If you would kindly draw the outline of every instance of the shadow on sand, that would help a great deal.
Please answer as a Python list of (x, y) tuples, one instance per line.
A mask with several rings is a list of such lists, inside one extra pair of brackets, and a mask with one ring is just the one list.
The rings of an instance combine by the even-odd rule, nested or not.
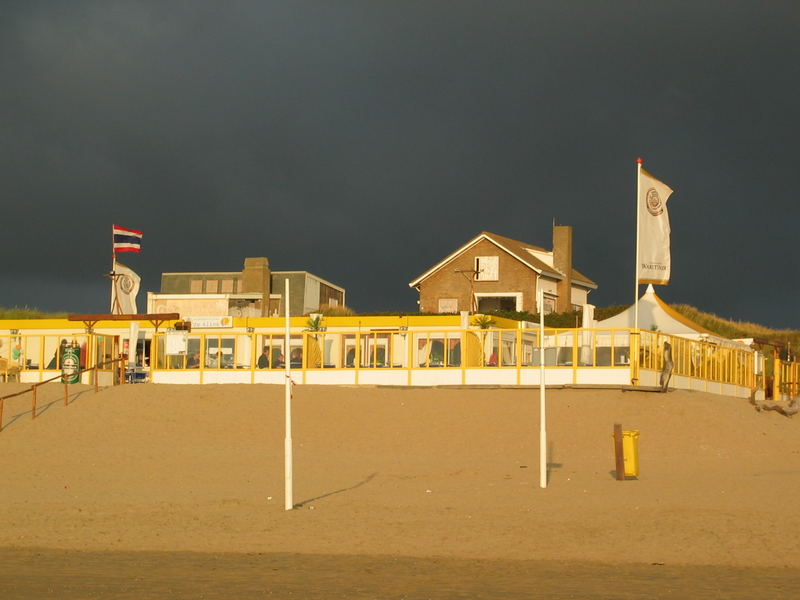
[(309, 503), (334, 495), (352, 490), (362, 486), (371, 481), (378, 474), (377, 472), (371, 474), (361, 481), (349, 487), (329, 492), (316, 497), (305, 500), (294, 504), (292, 508), (296, 509), (300, 508)]

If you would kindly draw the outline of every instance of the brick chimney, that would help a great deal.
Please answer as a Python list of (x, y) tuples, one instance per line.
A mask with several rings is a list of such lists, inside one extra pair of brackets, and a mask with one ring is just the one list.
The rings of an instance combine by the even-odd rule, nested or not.
[(242, 274), (242, 283), (240, 291), (246, 293), (262, 293), (261, 310), (261, 316), (268, 316), (270, 288), (271, 288), (271, 272), (269, 266), (269, 260), (265, 257), (258, 257), (254, 258), (245, 258)]
[(553, 225), (553, 264), (557, 271), (563, 274), (564, 278), (558, 282), (557, 287), (558, 298), (556, 307), (556, 311), (560, 313), (572, 310), (571, 294), (572, 282), (572, 243), (573, 235), (572, 226), (561, 226)]

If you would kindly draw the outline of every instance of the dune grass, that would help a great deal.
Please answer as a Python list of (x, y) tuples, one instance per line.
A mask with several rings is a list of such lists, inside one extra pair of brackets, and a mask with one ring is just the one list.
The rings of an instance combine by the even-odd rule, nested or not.
[(0, 307), (0, 319), (41, 319), (62, 318), (66, 318), (67, 314), (66, 312), (46, 312), (35, 308), (25, 307), (12, 307), (10, 308)]

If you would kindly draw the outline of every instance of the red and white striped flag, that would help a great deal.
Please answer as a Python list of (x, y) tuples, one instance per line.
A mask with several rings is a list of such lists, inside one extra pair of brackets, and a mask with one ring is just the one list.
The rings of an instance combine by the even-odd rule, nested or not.
[(142, 232), (137, 230), (130, 229), (119, 226), (113, 225), (113, 249), (114, 253), (119, 252), (140, 252), (141, 248)]

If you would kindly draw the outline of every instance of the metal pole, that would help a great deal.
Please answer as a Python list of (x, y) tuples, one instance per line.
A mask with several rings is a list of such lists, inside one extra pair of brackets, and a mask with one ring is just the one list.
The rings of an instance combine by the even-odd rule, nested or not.
[(639, 229), (640, 219), (640, 181), (643, 158), (637, 158), (637, 177), (636, 200), (636, 245), (635, 268), (635, 285), (634, 304), (635, 308), (634, 313), (635, 317), (634, 322), (634, 329), (638, 329), (638, 309), (639, 271), (640, 233)]
[(287, 276), (285, 283), (284, 301), (285, 313), (284, 358), (285, 374), (285, 510), (293, 510), (293, 483), (292, 460), (291, 416), (292, 392), (291, 368), (290, 351), (290, 303), (289, 280)]
[(640, 229), (639, 231), (641, 202), (640, 195), (640, 181), (643, 158), (637, 158), (637, 177), (636, 200), (636, 247), (635, 266), (634, 319), (634, 327), (631, 334), (630, 347), (630, 359), (632, 375), (631, 382), (634, 386), (639, 384), (639, 347), (640, 337), (638, 329), (638, 306), (639, 284), (639, 276), (640, 264), (639, 260), (640, 248)]
[(547, 488), (547, 444), (546, 419), (545, 367), (544, 344), (544, 299), (543, 288), (539, 286), (537, 302), (539, 306), (540, 352), (540, 447), (539, 451), (540, 457), (540, 488)]

